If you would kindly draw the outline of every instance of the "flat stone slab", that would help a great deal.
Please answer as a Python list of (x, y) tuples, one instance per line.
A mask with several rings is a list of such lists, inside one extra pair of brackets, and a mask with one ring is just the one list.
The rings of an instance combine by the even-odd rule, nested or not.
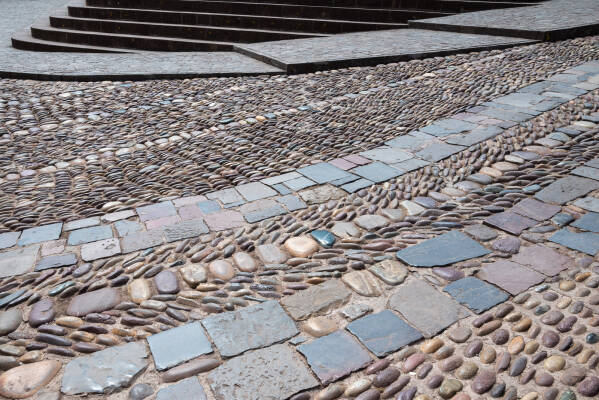
[(405, 171), (400, 171), (399, 169), (389, 166), (381, 162), (375, 162), (368, 164), (357, 167), (350, 171), (355, 174), (360, 176), (370, 183), (368, 184), (364, 181), (365, 187), (366, 187), (372, 184), (372, 182), (383, 182), (398, 176), (402, 175)]
[(522, 231), (536, 225), (537, 221), (533, 219), (525, 217), (510, 210), (495, 214), (485, 220), (484, 223), (515, 235), (520, 235)]
[(307, 289), (281, 299), (281, 303), (289, 314), (296, 320), (303, 320), (313, 316), (325, 313), (331, 309), (338, 307), (344, 304), (349, 300), (351, 293), (349, 289), (339, 280), (330, 280), (320, 284), (312, 286)]
[(299, 333), (294, 322), (285, 312), (279, 303), (273, 300), (243, 308), (238, 311), (216, 314), (203, 319), (202, 323), (222, 356), (231, 357), (249, 350), (267, 346), (287, 339)]
[(90, 393), (99, 393), (108, 394), (130, 386), (137, 376), (145, 370), (148, 364), (147, 351), (143, 343), (137, 342), (109, 348), (90, 355), (76, 358), (66, 365), (62, 380), (61, 391), (67, 395), (72, 395)]
[(132, 234), (126, 236), (122, 238), (122, 249), (123, 253), (127, 253), (135, 251), (149, 248), (154, 247), (163, 243), (164, 242), (162, 232), (163, 231), (157, 230), (153, 231), (145, 231)]
[(511, 261), (504, 260), (500, 260), (496, 262), (488, 264), (484, 264), (476, 276), (486, 281), (492, 283), (513, 295), (517, 295), (531, 287), (544, 281), (545, 276), (538, 272)]
[(38, 271), (66, 266), (73, 265), (77, 263), (77, 258), (76, 254), (72, 253), (66, 253), (62, 254), (54, 255), (42, 258), (36, 265), (35, 270)]
[(470, 315), (468, 311), (457, 302), (449, 297), (441, 293), (423, 281), (418, 279), (414, 279), (399, 286), (396, 292), (390, 297), (388, 306), (393, 309), (401, 313), (408, 322), (422, 332), (427, 337), (431, 337), (440, 332), (460, 319)]
[(316, 183), (321, 184), (347, 178), (354, 176), (353, 175), (331, 164), (327, 163), (319, 163), (312, 165), (298, 169), (297, 172), (303, 175)]
[(301, 391), (313, 388), (318, 385), (318, 381), (314, 378), (298, 354), (287, 345), (283, 344), (278, 344), (270, 347), (252, 351), (228, 360), (207, 375), (207, 379), (217, 400), (245, 399), (244, 400), (286, 399)]
[(197, 377), (193, 376), (188, 378), (184, 379), (177, 383), (171, 385), (159, 390), (156, 397), (156, 400), (175, 400), (180, 399), (207, 400), (206, 394)]
[(577, 228), (584, 230), (592, 232), (599, 233), (599, 213), (592, 212), (588, 212), (574, 222), (569, 225)]
[(21, 233), (19, 232), (8, 232), (0, 234), (0, 249), (10, 248), (16, 244)]
[(564, 204), (567, 202), (583, 196), (590, 192), (599, 188), (599, 182), (592, 179), (574, 176), (566, 176), (552, 183), (535, 194), (535, 198), (544, 202), (559, 204)]
[(588, 232), (584, 232), (578, 233), (570, 231), (568, 228), (563, 228), (552, 235), (549, 240), (574, 250), (582, 252), (592, 256), (596, 255), (599, 250), (599, 234)]
[(358, 319), (350, 323), (346, 328), (355, 336), (372, 352), (379, 357), (383, 357), (401, 348), (422, 338), (422, 334), (408, 324), (392, 312), (388, 310), (384, 310), (376, 314), (372, 314)]
[(571, 174), (596, 180), (599, 180), (599, 169), (586, 166), (580, 166), (571, 171)]
[(507, 293), (499, 289), (494, 286), (474, 277), (466, 277), (453, 282), (444, 288), (444, 291), (448, 293), (456, 300), (460, 303), (465, 305), (470, 309), (477, 314), (481, 313), (496, 305), (506, 301), (509, 297)]
[(458, 231), (451, 231), (434, 238), (426, 240), (420, 243), (397, 252), (397, 256), (401, 261), (415, 267), (427, 267), (442, 266), (465, 260), (482, 256), (490, 253), (490, 251), (464, 234)]
[(100, 226), (96, 226), (79, 229), (73, 231), (69, 234), (68, 241), (68, 245), (77, 245), (111, 238), (113, 236), (111, 226), (107, 225)]
[(158, 371), (164, 370), (190, 360), (199, 356), (213, 352), (212, 347), (204, 331), (200, 322), (194, 322), (152, 335), (147, 338), (148, 343), (154, 359), (155, 366)]
[(308, 343), (300, 345), (298, 349), (305, 357), (312, 370), (324, 385), (337, 380), (367, 366), (372, 360), (369, 354), (352, 335), (345, 331), (336, 331), (330, 334), (314, 340)]
[(529, 267), (548, 276), (553, 276), (566, 269), (574, 265), (574, 260), (567, 256), (559, 253), (545, 246), (537, 244), (535, 245), (521, 248), (519, 253), (512, 256), (511, 260), (518, 263)]
[(209, 230), (202, 220), (190, 220), (166, 226), (162, 229), (167, 242), (171, 242), (180, 240), (188, 238), (196, 237), (209, 232)]
[(59, 238), (62, 230), (62, 223), (55, 223), (53, 224), (45, 225), (37, 227), (26, 229), (22, 232), (20, 239), (18, 241), (19, 246), (25, 246), (31, 244), (40, 243), (46, 241), (55, 240)]
[(0, 253), (0, 277), (5, 277), (19, 275), (32, 271), (34, 264), (35, 264), (40, 245), (35, 245)]
[(573, 202), (574, 205), (588, 211), (597, 212), (599, 212), (599, 200), (598, 198), (587, 196), (589, 197), (580, 198)]
[(99, 259), (113, 256), (121, 253), (121, 247), (119, 242), (117, 238), (112, 238), (95, 242), (87, 243), (82, 245), (80, 250), (81, 258), (85, 261), (93, 261)]
[(561, 210), (560, 206), (548, 204), (531, 198), (526, 198), (516, 204), (511, 210), (516, 213), (529, 218), (533, 219), (537, 221), (543, 221), (551, 218)]

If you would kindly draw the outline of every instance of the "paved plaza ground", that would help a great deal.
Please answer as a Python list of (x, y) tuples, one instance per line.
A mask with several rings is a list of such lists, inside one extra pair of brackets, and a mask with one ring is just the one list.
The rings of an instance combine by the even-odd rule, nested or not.
[[(449, 55), (315, 72), (165, 80), (48, 81), (0, 79), (0, 371), (0, 399), (53, 399), (364, 400), (597, 399), (599, 388), (599, 35), (556, 41), (539, 42), (516, 36), (509, 48), (470, 52), (468, 43)], [(396, 31), (381, 31), (371, 52), (384, 51)], [(305, 39), (288, 56), (289, 65), (303, 65), (295, 56), (314, 39)], [(457, 36), (448, 36), (442, 47), (452, 47)], [(462, 37), (475, 42), (476, 32)]]

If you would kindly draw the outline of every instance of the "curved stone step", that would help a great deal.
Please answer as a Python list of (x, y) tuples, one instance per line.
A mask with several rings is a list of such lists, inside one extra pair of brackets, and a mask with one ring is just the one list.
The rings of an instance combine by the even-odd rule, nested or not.
[(56, 52), (79, 52), (102, 53), (136, 53), (134, 50), (118, 49), (109, 47), (93, 46), (60, 42), (51, 41), (34, 38), (31, 34), (30, 29), (25, 29), (14, 33), (11, 38), (12, 44), (14, 48), (22, 50)]

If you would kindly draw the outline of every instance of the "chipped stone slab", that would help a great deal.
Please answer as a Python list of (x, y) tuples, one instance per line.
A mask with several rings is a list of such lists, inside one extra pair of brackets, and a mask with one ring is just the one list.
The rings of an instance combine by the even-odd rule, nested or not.
[(19, 275), (29, 272), (31, 272), (36, 261), (38, 250), (39, 252), (40, 245), (36, 244), (36, 245), (5, 252), (0, 254), (0, 277), (5, 277)]
[(303, 320), (313, 316), (321, 314), (344, 304), (349, 300), (351, 293), (349, 289), (339, 280), (330, 280), (321, 284), (312, 286), (307, 289), (281, 299), (281, 303), (294, 320)]
[(273, 400), (286, 399), (301, 391), (313, 388), (318, 385), (318, 381), (313, 377), (309, 370), (301, 360), (299, 355), (286, 344), (278, 344), (270, 347), (251, 351), (237, 357), (228, 360), (207, 375), (207, 380), (217, 400), (231, 400), (235, 399), (252, 400)]
[(571, 258), (545, 246), (537, 244), (535, 245), (521, 248), (519, 253), (512, 256), (511, 260), (518, 263), (529, 267), (548, 276), (553, 276), (574, 265), (574, 260)]
[(167, 242), (171, 242), (198, 236), (209, 232), (209, 230), (202, 220), (189, 220), (178, 223), (172, 225), (164, 226), (163, 231), (164, 235)]
[(524, 267), (517, 263), (505, 260), (500, 260), (493, 263), (483, 265), (479, 272), (477, 273), (477, 277), (495, 285), (499, 287), (513, 295), (517, 295), (531, 287), (544, 281), (545, 276), (531, 269)]
[(180, 399), (207, 400), (206, 394), (197, 377), (193, 376), (188, 378), (184, 379), (177, 383), (168, 386), (159, 390), (156, 397), (156, 400), (175, 400)]
[(568, 228), (563, 228), (552, 235), (549, 239), (551, 241), (562, 245), (571, 249), (585, 253), (592, 256), (596, 255), (599, 251), (599, 234), (588, 232), (582, 232), (578, 233), (570, 231)]
[(569, 225), (577, 228), (595, 233), (599, 233), (599, 213), (593, 212), (588, 212), (574, 222)]
[(519, 235), (526, 229), (534, 226), (538, 223), (536, 220), (523, 216), (511, 210), (495, 214), (487, 218), (484, 223), (515, 235)]
[(399, 286), (397, 290), (389, 299), (389, 307), (401, 313), (407, 320), (411, 324), (423, 333), (424, 336), (429, 337), (433, 336), (446, 328), (460, 319), (470, 315), (468, 311), (454, 300), (438, 291), (420, 279), (414, 279)]
[(202, 355), (212, 353), (212, 346), (205, 333), (200, 322), (194, 322), (149, 336), (147, 340), (154, 359), (155, 366), (158, 372), (180, 364)]
[(108, 239), (99, 241), (85, 244), (80, 247), (81, 257), (84, 261), (92, 261), (103, 258), (109, 257), (121, 253), (121, 249), (119, 241), (115, 238)]
[(148, 364), (147, 357), (147, 351), (143, 343), (137, 342), (109, 348), (90, 355), (76, 358), (67, 364), (65, 368), (60, 391), (67, 395), (94, 393), (110, 394), (130, 385), (137, 376), (145, 370)]
[(243, 308), (237, 311), (212, 315), (201, 321), (222, 356), (231, 357), (249, 350), (267, 346), (287, 339), (299, 333), (293, 321), (285, 312), (279, 303), (273, 300)]
[(31, 244), (40, 243), (46, 241), (55, 240), (59, 238), (60, 236), (63, 224), (61, 223), (53, 223), (55, 224), (50, 224), (27, 229), (23, 230), (20, 238), (18, 242), (19, 246), (25, 246)]
[(599, 182), (592, 179), (574, 176), (566, 176), (552, 183), (535, 194), (535, 198), (544, 202), (559, 204), (564, 204), (577, 198), (585, 195), (590, 192), (599, 188)]
[(543, 221), (549, 219), (559, 212), (562, 209), (559, 206), (545, 203), (531, 198), (526, 198), (516, 204), (512, 209), (516, 213), (529, 218), (533, 219), (537, 221)]
[(72, 253), (66, 253), (62, 254), (54, 255), (42, 258), (36, 265), (35, 270), (38, 271), (66, 266), (73, 265), (77, 263), (77, 258), (76, 254)]
[(481, 313), (496, 305), (506, 301), (509, 297), (507, 293), (499, 289), (494, 286), (474, 277), (466, 277), (451, 283), (444, 288), (444, 291), (448, 293), (456, 300), (460, 303), (465, 305), (470, 309), (477, 314)]

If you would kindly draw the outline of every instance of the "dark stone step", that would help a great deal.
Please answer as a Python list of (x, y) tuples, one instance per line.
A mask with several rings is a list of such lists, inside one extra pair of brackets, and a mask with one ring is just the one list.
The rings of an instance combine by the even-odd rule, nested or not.
[(135, 51), (122, 49), (116, 49), (108, 47), (93, 46), (50, 41), (34, 38), (31, 34), (31, 29), (26, 29), (13, 34), (11, 38), (12, 44), (14, 48), (22, 50), (35, 51), (60, 52), (76, 52), (99, 53), (135, 53)]

